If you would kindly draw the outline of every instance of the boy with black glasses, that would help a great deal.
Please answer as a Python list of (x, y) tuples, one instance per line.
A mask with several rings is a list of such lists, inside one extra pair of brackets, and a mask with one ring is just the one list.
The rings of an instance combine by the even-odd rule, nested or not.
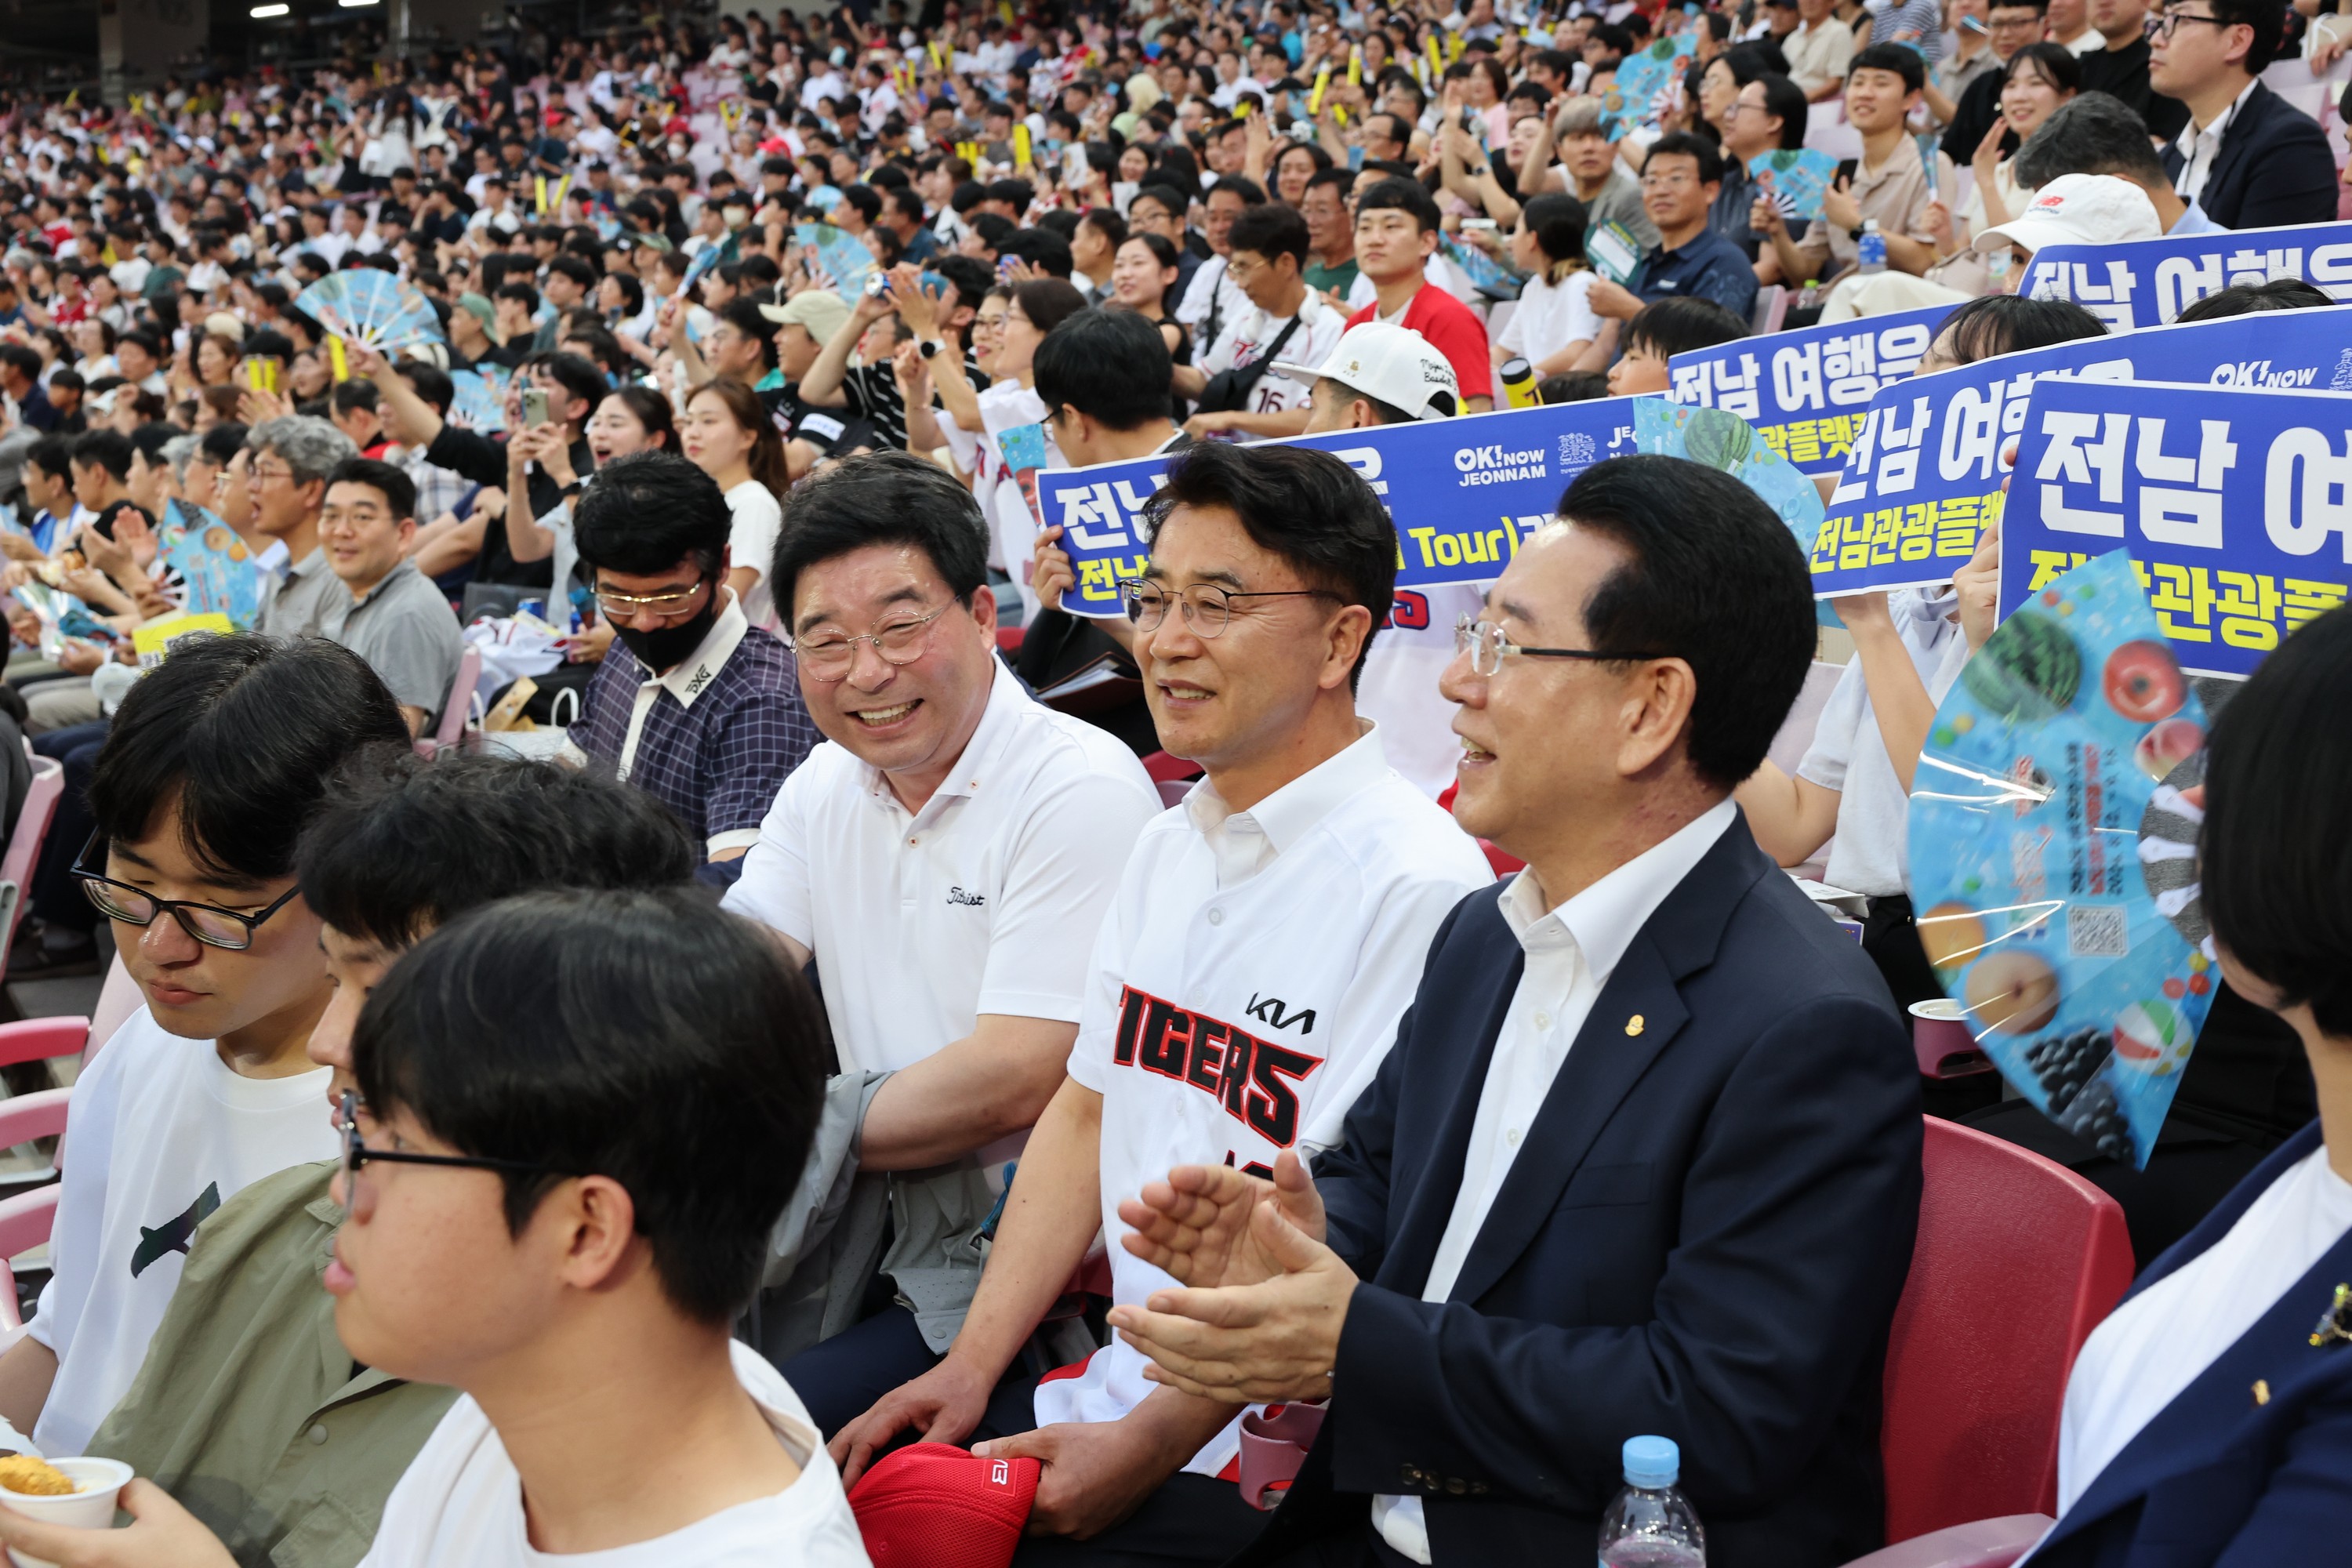
[[(580, 1553), (600, 1563), (704, 1568), (769, 1563), (866, 1568), (867, 1559), (838, 1479), (802, 1405), (774, 1369), (729, 1333), (758, 1282), (772, 1229), (799, 1177), (822, 1096), (824, 1046), (813, 997), (764, 936), (686, 889), (540, 893), (469, 911), (422, 940), (374, 987), (351, 1038), (356, 1119), (332, 1190), (347, 1216), (322, 1272), (341, 1353), (391, 1376), (462, 1390), (391, 1493), (364, 1562), (377, 1568), (515, 1568)], [(238, 1560), (162, 1490), (142, 1479), (124, 1490), (136, 1524), (111, 1536), (41, 1527), (0, 1509), (0, 1540), (67, 1563), (224, 1568)]]
[(96, 763), (89, 795), (98, 829), (76, 872), (94, 904), (114, 922), (119, 952), (145, 1000), (77, 1081), (68, 1131), (71, 1149), (51, 1247), (52, 1273), (26, 1336), (0, 1358), (0, 1415), (49, 1454), (77, 1455), (131, 1382), (173, 1295), (195, 1227), (251, 1182), (334, 1152), (320, 1104), (328, 1077), (306, 1059), (303, 1047), (330, 992), (318, 956), (320, 924), (294, 886), (295, 841), (337, 766), (371, 742), (407, 743), (407, 730), (389, 692), (358, 657), (331, 644), (240, 636), (185, 639), (127, 695)]
[[(354, 1363), (334, 1347), (333, 1300), (318, 1284), (344, 1216), (329, 1193), (334, 1164), (303, 1163), (253, 1184), (205, 1226), (137, 1378), (90, 1441), (89, 1452), (124, 1461), (164, 1489), (243, 1560), (265, 1558), (280, 1568), (350, 1568), (366, 1551), (393, 1486), (455, 1398), (454, 1392)], [(428, 764), (404, 750), (366, 759), (336, 782), (304, 834), (297, 858), (302, 897), (321, 925), (319, 944), (333, 990), (307, 1045), (310, 1059), (331, 1074), (316, 1110), (323, 1123), (357, 1089), (351, 1060), (353, 1026), (374, 986), (417, 939), (458, 914), (504, 897), (551, 888), (641, 889), (684, 884), (699, 858), (685, 829), (651, 796), (587, 773), (507, 758), (454, 755)]]

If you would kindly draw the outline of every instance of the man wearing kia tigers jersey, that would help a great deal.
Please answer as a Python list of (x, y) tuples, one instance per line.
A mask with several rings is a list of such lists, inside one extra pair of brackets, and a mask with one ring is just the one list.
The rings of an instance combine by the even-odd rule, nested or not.
[(1069, 1074), (1029, 1138), (972, 1310), (942, 1363), (883, 1399), (834, 1441), (849, 1479), (910, 1426), (936, 1442), (986, 1438), (976, 1452), (1045, 1461), (1030, 1529), (1066, 1539), (1025, 1547), (1059, 1563), (1126, 1563), (1146, 1546), (1154, 1562), (1217, 1563), (1255, 1532), (1263, 1518), (1239, 1496), (1234, 1411), (1146, 1382), (1139, 1355), (1119, 1342), (1042, 1380), (1004, 1375), (1102, 1228), (1110, 1237), (1115, 1299), (1138, 1303), (1171, 1280), (1118, 1245), (1117, 1199), (1181, 1159), (1268, 1169), (1285, 1149), (1310, 1155), (1328, 1144), (1387, 1050), (1436, 928), (1461, 896), (1493, 880), (1474, 840), (1386, 762), (1381, 730), (1359, 717), (1352, 689), (1393, 595), (1396, 533), (1372, 489), (1338, 458), (1297, 447), (1208, 443), (1178, 457), (1150, 509), (1151, 562), (1129, 597), (1135, 647), (1162, 744), (1205, 767), (1207, 779), (1145, 830), (1126, 867), (1095, 950)]

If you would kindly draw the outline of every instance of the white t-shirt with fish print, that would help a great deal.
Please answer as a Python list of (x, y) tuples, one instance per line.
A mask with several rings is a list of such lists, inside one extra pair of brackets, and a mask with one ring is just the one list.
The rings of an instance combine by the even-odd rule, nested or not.
[(170, 1300), (197, 1224), (248, 1184), (290, 1166), (333, 1158), (338, 1146), (330, 1121), (327, 1068), (266, 1080), (240, 1076), (226, 1066), (213, 1042), (169, 1035), (143, 1007), (122, 1025), (75, 1084), (66, 1142), (65, 1167), (50, 1251), (52, 1273), (26, 1331), (57, 1354), (60, 1365), (32, 1440), (48, 1457), (80, 1456), (93, 1432), (130, 1387)]

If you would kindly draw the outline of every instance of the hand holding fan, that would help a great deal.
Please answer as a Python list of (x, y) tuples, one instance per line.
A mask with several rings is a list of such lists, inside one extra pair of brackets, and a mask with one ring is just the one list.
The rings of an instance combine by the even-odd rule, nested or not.
[(305, 289), (296, 299), (296, 306), (318, 321), (334, 337), (372, 347), (390, 357), (413, 345), (442, 342), (445, 338), (432, 306), (419, 291), (378, 268), (365, 268), (335, 272)]

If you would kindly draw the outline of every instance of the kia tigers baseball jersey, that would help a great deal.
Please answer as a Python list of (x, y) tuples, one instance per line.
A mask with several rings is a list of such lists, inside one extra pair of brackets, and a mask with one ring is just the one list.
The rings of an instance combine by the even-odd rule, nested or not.
[[(1375, 728), (1354, 744), (1245, 812), (1231, 812), (1207, 783), (1146, 828), (1127, 865), (1096, 948), (1068, 1071), (1076, 1082), (1103, 1095), (1099, 1165), (1102, 1213), (1118, 1302), (1136, 1303), (1175, 1281), (1119, 1247), (1117, 1204), (1179, 1163), (1223, 1163), (1265, 1173), (1285, 1148), (1307, 1155), (1337, 1141), (1347, 1111), (1370, 1082), (1414, 992), (1433, 932), (1461, 898), (1494, 880), (1482, 853), (1449, 816), (1388, 765)], [(1117, 1420), (1156, 1387), (1142, 1377), (1143, 1356), (1115, 1341), (1075, 1375), (1041, 1384), (1034, 1405), (1038, 1423)], [(1238, 1452), (1230, 1426), (1187, 1465), (1194, 1473), (1222, 1474)]]

